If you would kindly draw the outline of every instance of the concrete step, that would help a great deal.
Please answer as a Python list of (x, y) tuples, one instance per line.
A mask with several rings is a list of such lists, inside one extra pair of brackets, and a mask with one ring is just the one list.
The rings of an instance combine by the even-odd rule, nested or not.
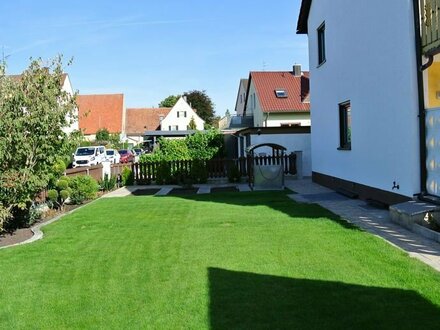
[(393, 205), (389, 207), (391, 221), (401, 225), (408, 229), (413, 230), (414, 224), (420, 225), (424, 223), (426, 215), (430, 213), (440, 212), (440, 205), (438, 205), (420, 201), (409, 201), (407, 202), (401, 203)]

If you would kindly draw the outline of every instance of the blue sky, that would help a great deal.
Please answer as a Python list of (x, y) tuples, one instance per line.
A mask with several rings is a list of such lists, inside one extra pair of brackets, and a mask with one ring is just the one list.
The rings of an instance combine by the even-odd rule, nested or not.
[(294, 34), (301, 0), (279, 0), (273, 3), (265, 0), (217, 1), (186, 0), (138, 1), (133, 0), (115, 1), (48, 1), (15, 0), (0, 2), (0, 47), (7, 56), (8, 74), (20, 73), (29, 63), (29, 57), (48, 59), (62, 53), (66, 61), (73, 56), (73, 65), (67, 69), (74, 88), (83, 94), (108, 93), (124, 93), (126, 107), (153, 107), (170, 94), (178, 94), (192, 89), (206, 90), (216, 106), (216, 114), (223, 115), (227, 108), (233, 111), (240, 77), (246, 78), (251, 70), (291, 70), (293, 63), (299, 63), (308, 69), (307, 38)]

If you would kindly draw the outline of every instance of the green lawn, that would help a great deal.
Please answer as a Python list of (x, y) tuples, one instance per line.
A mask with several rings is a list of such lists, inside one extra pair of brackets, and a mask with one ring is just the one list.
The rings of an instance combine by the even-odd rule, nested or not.
[(421, 263), (408, 257), (382, 240), (340, 221), (329, 212), (315, 205), (295, 204), (282, 192), (263, 192), (259, 193), (229, 193), (180, 197), (131, 197), (99, 200), (46, 227), (44, 239), (28, 245), (0, 251), (0, 329), (61, 329), (69, 328), (136, 329), (145, 328), (162, 329), (230, 329), (287, 328), (348, 329), (359, 328), (438, 329), (440, 325), (440, 274)]

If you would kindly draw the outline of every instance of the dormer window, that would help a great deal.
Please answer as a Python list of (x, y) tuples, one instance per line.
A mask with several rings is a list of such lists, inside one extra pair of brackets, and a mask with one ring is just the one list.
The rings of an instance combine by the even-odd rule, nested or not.
[(276, 89), (275, 92), (277, 98), (287, 98), (288, 94), (287, 96), (287, 91), (284, 89)]

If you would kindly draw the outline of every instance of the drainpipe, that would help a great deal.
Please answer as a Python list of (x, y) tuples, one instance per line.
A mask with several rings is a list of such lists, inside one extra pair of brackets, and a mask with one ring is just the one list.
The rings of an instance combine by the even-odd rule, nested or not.
[(423, 78), (422, 55), (421, 48), (422, 50), (421, 41), (420, 18), (419, 12), (420, 14), (419, 0), (413, 0), (414, 23), (415, 25), (415, 46), (416, 50), (417, 72), (418, 93), (419, 113), (419, 137), (420, 159), (420, 176), (421, 180), (420, 184), (421, 194), (422, 195), (426, 194), (426, 182), (427, 178), (426, 157), (426, 138), (425, 115), (424, 92)]
[(266, 117), (264, 121), (265, 125), (263, 126), (267, 127), (268, 117), (269, 117), (269, 113), (266, 113)]

